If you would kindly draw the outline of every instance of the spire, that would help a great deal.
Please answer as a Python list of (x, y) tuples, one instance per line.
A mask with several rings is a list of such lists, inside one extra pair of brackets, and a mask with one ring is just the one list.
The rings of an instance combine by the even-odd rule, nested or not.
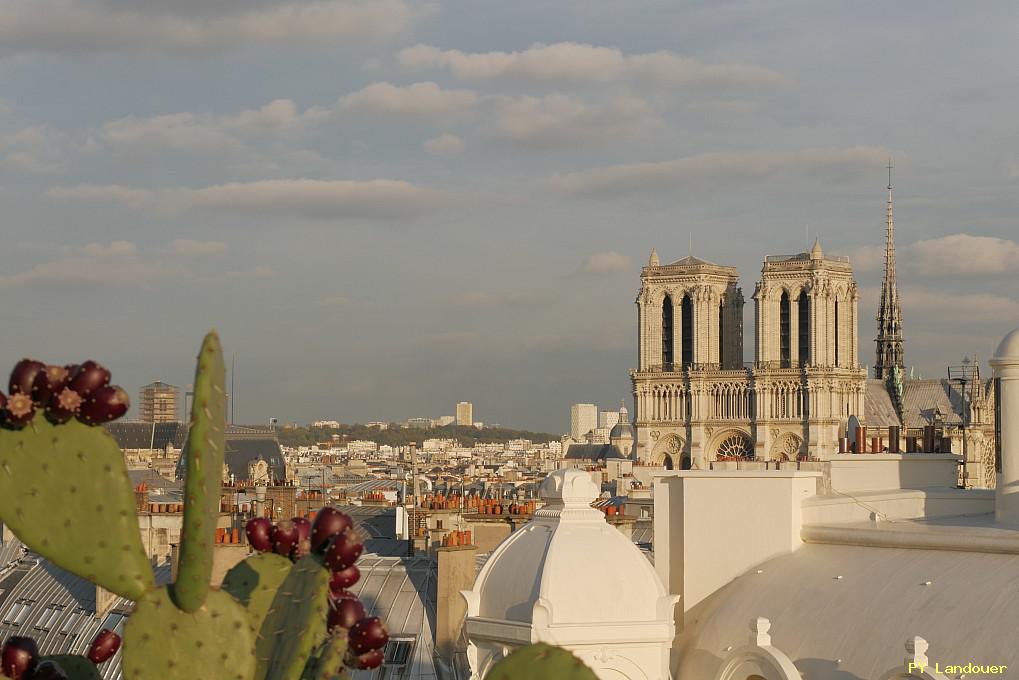
[(660, 261), (656, 249), (652, 248), (649, 259), (648, 267), (656, 267), (660, 266)]
[(875, 378), (886, 379), (892, 375), (892, 369), (897, 367), (901, 373), (904, 368), (902, 325), (902, 318), (897, 287), (894, 235), (893, 203), (891, 173), (893, 166), (889, 158), (887, 191), (885, 263), (878, 317), (877, 354), (877, 360), (875, 364)]
[(823, 250), (820, 243), (819, 238), (816, 238), (813, 246), (810, 252), (810, 260), (823, 260)]

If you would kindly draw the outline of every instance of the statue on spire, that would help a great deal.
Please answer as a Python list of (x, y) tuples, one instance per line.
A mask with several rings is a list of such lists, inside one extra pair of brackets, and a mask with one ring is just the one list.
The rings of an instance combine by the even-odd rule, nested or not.
[(904, 369), (904, 357), (902, 329), (902, 317), (897, 290), (891, 172), (893, 166), (889, 158), (888, 172), (889, 174), (886, 216), (886, 242), (884, 272), (877, 322), (878, 330), (876, 341), (877, 345), (877, 355), (874, 369), (875, 378), (888, 380), (893, 378), (895, 368), (901, 376)]

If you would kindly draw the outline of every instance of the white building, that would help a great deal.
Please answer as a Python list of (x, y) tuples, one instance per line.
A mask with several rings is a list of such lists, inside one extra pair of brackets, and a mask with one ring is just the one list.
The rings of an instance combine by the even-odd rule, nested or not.
[(678, 598), (667, 594), (652, 565), (632, 542), (605, 521), (605, 515), (590, 506), (600, 492), (588, 473), (568, 468), (551, 473), (542, 484), (539, 493), (547, 505), (535, 513), (534, 519), (502, 542), (484, 565), (472, 590), (462, 593), (467, 601), (466, 635), (473, 680), (483, 678), (493, 664), (516, 648), (533, 642), (546, 642), (570, 649), (603, 680), (669, 680), (669, 650), (675, 631), (672, 614)]
[(337, 429), (340, 427), (340, 423), (335, 420), (316, 420), (311, 425), (312, 428), (318, 428)]
[(601, 429), (611, 430), (619, 420), (619, 415), (618, 411), (606, 410), (599, 411), (598, 420), (598, 428)]
[(459, 402), (456, 406), (456, 426), (472, 426), (473, 422), (473, 408), (471, 402)]
[(593, 404), (574, 404), (571, 408), (571, 424), (570, 437), (575, 441), (585, 441), (588, 433), (598, 427), (598, 407)]

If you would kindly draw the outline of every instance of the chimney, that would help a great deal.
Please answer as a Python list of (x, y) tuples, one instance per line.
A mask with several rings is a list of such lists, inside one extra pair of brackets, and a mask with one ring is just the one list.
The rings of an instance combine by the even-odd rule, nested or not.
[(452, 660), (467, 611), (466, 601), (459, 593), (472, 589), (476, 576), (476, 561), (477, 547), (473, 545), (460, 545), (440, 547), (436, 549), (438, 565), (437, 571), (436, 616), (435, 648), (441, 658), (448, 662)]
[(994, 375), (996, 393), (996, 425), (998, 429), (996, 444), (998, 452), (997, 461), (997, 476), (995, 494), (995, 512), (997, 522), (1007, 524), (1019, 524), (1019, 329), (1015, 329), (1003, 338), (990, 362)]

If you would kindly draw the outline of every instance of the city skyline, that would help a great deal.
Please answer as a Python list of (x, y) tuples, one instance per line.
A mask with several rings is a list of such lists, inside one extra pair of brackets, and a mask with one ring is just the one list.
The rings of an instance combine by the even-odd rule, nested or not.
[(978, 14), (956, 5), (863, 3), (823, 8), (800, 2), (677, 7), (665, 2), (563, 4), (476, 7), (462, 3), (295, 1), (285, 22), (269, 2), (174, 5), (83, 0), (71, 3), (15, 2), (0, 30), (0, 191), (5, 207), (5, 248), (0, 249), (0, 293), (6, 321), (0, 335), (0, 362), (36, 355), (75, 361), (93, 357), (116, 371), (125, 385), (142, 386), (158, 376), (185, 388), (202, 332), (216, 326), (236, 363), (237, 422), (389, 419), (442, 415), (467, 398), (484, 420), (537, 431), (564, 432), (572, 403), (631, 404), (628, 371), (636, 366), (636, 306), (639, 270), (653, 247), (665, 263), (693, 254), (737, 269), (747, 303), (743, 327), (753, 328), (750, 297), (764, 255), (802, 252), (819, 236), (826, 253), (849, 256), (860, 288), (859, 363), (873, 367), (885, 224), (886, 163), (894, 158), (896, 241), (907, 367), (934, 378), (972, 352), (985, 361), (1019, 314), (1018, 150), (1009, 113), (1019, 105), (1010, 32), (1019, 16), (1013, 3), (990, 3)]

